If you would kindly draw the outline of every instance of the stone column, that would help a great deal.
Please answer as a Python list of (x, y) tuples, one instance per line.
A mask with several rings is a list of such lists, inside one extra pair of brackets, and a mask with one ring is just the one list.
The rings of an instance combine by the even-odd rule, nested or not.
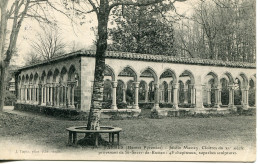
[(155, 99), (153, 110), (158, 110), (159, 108), (159, 85), (158, 84), (154, 84), (154, 101)]
[(194, 85), (195, 84), (190, 84), (191, 92), (191, 106), (194, 107), (195, 107), (196, 99), (196, 91)]
[(218, 91), (219, 95), (219, 105), (222, 105), (222, 88), (219, 88), (219, 93)]
[(71, 86), (71, 108), (75, 108), (74, 97), (75, 91), (74, 93), (75, 89), (75, 85), (76, 86), (74, 82)]
[(141, 82), (134, 82), (135, 94), (135, 99), (133, 107), (135, 109), (139, 109), (138, 101), (139, 91), (139, 83)]
[(36, 99), (37, 101), (36, 92), (36, 85), (33, 85), (33, 104), (37, 104)]
[(200, 110), (204, 109), (203, 102), (203, 93), (202, 95), (203, 91), (203, 86), (201, 84), (195, 85), (197, 84), (194, 84), (194, 88), (196, 91), (195, 93), (196, 97), (195, 106), (196, 110)]
[(122, 88), (123, 92), (123, 101), (121, 102), (126, 103), (126, 88), (124, 87)]
[(214, 89), (215, 89), (215, 93), (214, 91), (215, 97), (215, 101), (214, 108), (220, 108), (219, 103), (219, 89), (217, 85)]
[(243, 96), (242, 97), (243, 104), (243, 108), (247, 108), (246, 109), (249, 107), (248, 102), (248, 93), (249, 87), (245, 87), (243, 91), (242, 89)]
[(211, 88), (208, 88), (207, 91), (207, 105), (211, 105)]
[(178, 109), (178, 100), (179, 100), (178, 96), (178, 92), (179, 84), (177, 83), (175, 84), (173, 84), (173, 107), (174, 109)]
[(44, 85), (41, 85), (41, 105), (43, 105), (44, 101), (44, 95), (45, 97), (44, 92), (45, 88)]
[(171, 89), (168, 89), (168, 103), (171, 103)]
[(58, 83), (56, 86), (56, 94), (57, 92), (56, 99), (57, 97), (56, 102), (56, 106), (59, 107), (60, 105), (60, 86)]
[(50, 105), (53, 106), (53, 84), (50, 84)]
[(46, 105), (50, 105), (50, 84), (47, 84), (46, 89)]
[(117, 82), (118, 81), (112, 81), (112, 102), (111, 109), (116, 110), (117, 109), (116, 96)]
[(51, 105), (56, 106), (56, 94), (57, 96), (56, 89), (56, 83), (53, 83), (53, 87), (52, 85), (53, 89), (53, 96), (52, 94), (53, 100), (52, 98), (53, 104)]
[(160, 90), (161, 96), (161, 98), (160, 102), (163, 103), (165, 102), (164, 93), (164, 89), (161, 88)]
[(184, 104), (188, 104), (188, 86), (186, 84), (184, 87)]
[(60, 87), (61, 90), (60, 95), (60, 102), (61, 106), (64, 106), (64, 89), (65, 91), (64, 87), (65, 88), (62, 84)]
[(18, 104), (21, 100), (21, 94), (20, 96), (21, 92), (21, 87), (22, 86), (18, 85), (18, 91), (17, 89), (18, 94), (17, 99)]
[(236, 108), (234, 104), (234, 87), (236, 86), (232, 85), (229, 85), (229, 102), (228, 106), (230, 110), (236, 110)]
[(36, 95), (35, 100), (35, 104), (39, 104), (39, 88), (37, 84), (35, 87), (35, 97)]
[(27, 95), (28, 89), (27, 91), (28, 86), (26, 84), (25, 86), (25, 101), (27, 104), (28, 100), (28, 93)]
[(67, 100), (68, 102), (67, 101), (68, 107), (71, 107), (71, 83), (68, 83), (67, 86)]
[(148, 87), (144, 88), (146, 89), (145, 92), (145, 103), (149, 102), (148, 101), (148, 97), (149, 91)]
[(64, 93), (65, 91), (64, 96), (64, 106), (67, 107), (69, 106), (67, 106), (68, 104), (68, 95), (67, 91), (68, 93), (68, 88), (67, 83), (64, 88), (65, 88)]
[(31, 96), (32, 87), (30, 83), (28, 86), (28, 93), (29, 91), (28, 96), (29, 96), (28, 99), (29, 104), (31, 104), (32, 100), (31, 102), (32, 94)]
[(38, 89), (39, 87), (38, 92), (38, 105), (41, 105), (42, 103), (42, 85), (40, 84), (38, 84)]
[(24, 96), (23, 91), (23, 86), (21, 85), (20, 93), (21, 101), (22, 103), (23, 101), (23, 94)]

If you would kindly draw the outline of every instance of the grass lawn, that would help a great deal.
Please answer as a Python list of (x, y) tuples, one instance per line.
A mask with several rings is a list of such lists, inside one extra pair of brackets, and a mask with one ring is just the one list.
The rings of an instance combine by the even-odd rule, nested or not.
[[(225, 116), (223, 117), (201, 118), (179, 118), (171, 117), (160, 119), (141, 118), (120, 120), (111, 120), (105, 119), (101, 120), (101, 125), (121, 127), (123, 130), (120, 137), (120, 144), (123, 146), (134, 146), (175, 145), (237, 145), (241, 145), (246, 147), (255, 148), (256, 120), (256, 116)], [(3, 144), (11, 143), (16, 144), (24, 144), (32, 146), (42, 146), (46, 148), (59, 150), (60, 151), (83, 151), (91, 148), (83, 148), (67, 146), (68, 134), (65, 129), (71, 126), (86, 125), (86, 121), (72, 121), (50, 117), (41, 116), (33, 114), (30, 116), (6, 113), (2, 112), (0, 115), (0, 143)], [(3, 146), (8, 149), (8, 144)]]

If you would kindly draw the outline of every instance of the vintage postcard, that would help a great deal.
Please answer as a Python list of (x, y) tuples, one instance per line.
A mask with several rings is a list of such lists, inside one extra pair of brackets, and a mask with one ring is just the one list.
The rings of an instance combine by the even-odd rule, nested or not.
[(110, 161), (171, 161), (254, 162), (256, 158), (256, 0), (93, 0), (0, 0), (0, 48), (1, 52), (0, 65), (0, 160), (87, 160)]

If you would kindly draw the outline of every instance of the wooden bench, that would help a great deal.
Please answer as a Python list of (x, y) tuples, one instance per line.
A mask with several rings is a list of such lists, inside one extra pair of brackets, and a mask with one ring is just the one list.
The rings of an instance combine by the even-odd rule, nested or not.
[(99, 134), (102, 133), (108, 133), (109, 135), (109, 143), (115, 144), (114, 143), (114, 136), (116, 133), (117, 137), (117, 145), (119, 145), (119, 134), (122, 130), (121, 128), (108, 126), (102, 126), (101, 125), (100, 130), (86, 130), (87, 126), (77, 126), (73, 127), (70, 127), (65, 130), (69, 131), (69, 137), (68, 144), (70, 145), (75, 144), (73, 145), (77, 145), (77, 133), (94, 134), (95, 140), (95, 146), (98, 146), (98, 142)]

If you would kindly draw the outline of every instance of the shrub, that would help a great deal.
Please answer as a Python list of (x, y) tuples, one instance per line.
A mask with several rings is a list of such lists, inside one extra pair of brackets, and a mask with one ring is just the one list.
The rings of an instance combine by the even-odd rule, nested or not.
[(15, 94), (11, 93), (10, 91), (6, 90), (5, 95), (5, 100), (4, 104), (7, 105), (12, 105), (15, 101), (16, 103), (16, 98)]
[(142, 109), (152, 109), (154, 105), (154, 103), (139, 103), (139, 107)]
[(161, 108), (172, 108), (173, 106), (173, 104), (167, 103), (160, 103), (159, 106)]
[(127, 104), (122, 102), (121, 102), (117, 104), (117, 108), (120, 109), (126, 109), (127, 108)]
[(112, 100), (108, 100), (102, 103), (102, 108), (105, 109), (110, 109), (112, 104)]

